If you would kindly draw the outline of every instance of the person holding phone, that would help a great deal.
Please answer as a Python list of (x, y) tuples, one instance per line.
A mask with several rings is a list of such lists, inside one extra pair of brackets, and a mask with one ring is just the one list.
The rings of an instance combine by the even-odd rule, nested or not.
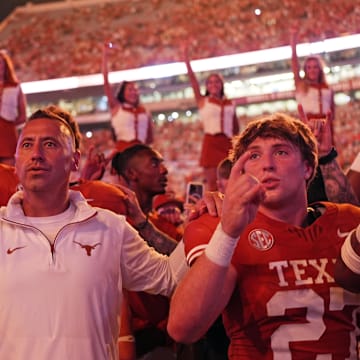
[(198, 182), (190, 182), (187, 184), (186, 197), (186, 201), (185, 199), (186, 204), (195, 204), (200, 200), (202, 199), (204, 192), (204, 186), (202, 183)]

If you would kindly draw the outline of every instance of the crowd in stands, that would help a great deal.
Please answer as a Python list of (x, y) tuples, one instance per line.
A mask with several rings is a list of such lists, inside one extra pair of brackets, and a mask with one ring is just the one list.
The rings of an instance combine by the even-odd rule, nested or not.
[(16, 11), (3, 22), (0, 33), (0, 47), (8, 50), (13, 59), (21, 82), (53, 78), (91, 74), (100, 72), (102, 43), (110, 40), (114, 45), (110, 70), (119, 70), (182, 60), (179, 50), (180, 43), (185, 38), (193, 38), (192, 59), (211, 57), (285, 45), (289, 45), (289, 35), (288, 30), (294, 20), (300, 21), (301, 32), (299, 42), (313, 41), (360, 32), (360, 9), (353, 0), (345, 0), (340, 2), (333, 0), (305, 0), (300, 2), (295, 0), (286, 0), (278, 7), (278, 1), (270, 0), (262, 1), (259, 15), (254, 14), (256, 8), (253, 2), (246, 0), (220, 2), (213, 0), (190, 0), (178, 1), (172, 0), (99, 2), (95, 4), (85, 0), (68, 2), (62, 7), (56, 6), (55, 11), (48, 7), (30, 4)]
[[(65, 2), (55, 7), (29, 4), (17, 10), (2, 23), (0, 29), (0, 48), (6, 49), (13, 59), (18, 76), (22, 82), (44, 79), (100, 73), (103, 41), (111, 41), (115, 46), (109, 54), (109, 71), (184, 60), (179, 47), (184, 38), (189, 38), (192, 46), (191, 59), (211, 57), (285, 45), (289, 44), (289, 28), (296, 19), (300, 27), (299, 42), (312, 41), (360, 32), (360, 8), (351, 0), (339, 2), (332, 0), (305, 0), (301, 2), (294, 0), (285, 0), (280, 7), (277, 1), (269, 0), (261, 1), (260, 13), (257, 17), (254, 4), (248, 0), (217, 2), (213, 0), (185, 0), (180, 2), (175, 0), (131, 1), (101, 1), (96, 4), (86, 0)], [(164, 155), (169, 171), (170, 186), (178, 193), (182, 194), (185, 188), (184, 183), (191, 180), (202, 180), (202, 175), (198, 162), (202, 133), (200, 122), (187, 123), (178, 120), (154, 127), (154, 146)], [(335, 121), (335, 138), (339, 153), (339, 160), (344, 169), (348, 167), (359, 150), (359, 130), (360, 102), (353, 102), (343, 106), (337, 106)], [(84, 154), (90, 145), (95, 145), (98, 151), (109, 153), (114, 145), (109, 129), (94, 131), (91, 139), (84, 138)], [(239, 121), (242, 129), (250, 119), (243, 117)]]
[[(175, 192), (180, 196), (184, 195), (186, 183), (190, 181), (204, 181), (201, 168), (199, 166), (199, 158), (201, 141), (203, 134), (200, 121), (185, 122), (180, 118), (172, 122), (166, 122), (161, 125), (154, 126), (154, 141), (153, 145), (164, 157), (166, 165), (169, 170), (169, 188)], [(348, 168), (360, 150), (360, 123), (358, 119), (360, 118), (360, 102), (351, 102), (346, 105), (336, 107), (335, 134), (335, 140), (339, 155), (338, 160), (344, 170)], [(90, 146), (94, 146), (100, 151), (109, 154), (114, 145), (110, 129), (101, 129), (93, 132), (93, 138), (88, 138), (84, 137), (82, 153), (86, 154)], [(254, 119), (249, 117), (239, 117), (240, 127), (244, 128), (248, 122)]]

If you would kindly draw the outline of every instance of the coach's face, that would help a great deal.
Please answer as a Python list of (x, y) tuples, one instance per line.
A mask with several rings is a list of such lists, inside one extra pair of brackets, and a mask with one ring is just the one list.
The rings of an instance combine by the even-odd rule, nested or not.
[(74, 148), (72, 135), (67, 127), (58, 120), (43, 118), (30, 120), (25, 126), (19, 138), (16, 153), (16, 172), (25, 191), (42, 192), (40, 191), (55, 192), (61, 189), (67, 189), (71, 171), (76, 170), (79, 158), (79, 154)]

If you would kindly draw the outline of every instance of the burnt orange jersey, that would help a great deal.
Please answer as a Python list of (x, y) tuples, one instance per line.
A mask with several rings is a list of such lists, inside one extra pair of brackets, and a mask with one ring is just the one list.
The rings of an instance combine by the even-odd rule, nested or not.
[[(334, 278), (334, 264), (347, 234), (360, 223), (360, 208), (351, 205), (324, 203), (326, 211), (309, 226), (302, 228), (271, 219), (258, 212), (254, 221), (249, 224), (241, 236), (231, 261), (238, 274), (237, 283), (233, 294), (223, 314), (225, 327), (231, 340), (229, 351), (229, 359), (281, 360), (285, 359), (300, 360), (333, 359), (357, 359), (357, 330), (356, 315), (360, 309), (360, 295), (349, 293), (336, 284)], [(205, 215), (189, 224), (184, 233), (185, 248), (188, 261), (193, 262), (203, 251), (220, 219)]]
[(18, 183), (18, 179), (15, 173), (15, 169), (13, 166), (2, 164), (0, 164), (0, 180), (1, 184), (0, 189), (0, 206), (5, 206), (12, 195), (16, 192)]

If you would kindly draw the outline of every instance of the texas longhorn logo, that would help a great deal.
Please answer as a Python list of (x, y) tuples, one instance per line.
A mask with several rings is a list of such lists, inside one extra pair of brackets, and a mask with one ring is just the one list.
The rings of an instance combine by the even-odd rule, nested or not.
[(86, 244), (82, 244), (78, 242), (74, 241), (73, 242), (77, 244), (82, 248), (86, 250), (87, 256), (91, 256), (91, 251), (95, 249), (98, 245), (101, 245), (101, 243), (97, 243), (93, 245)]

